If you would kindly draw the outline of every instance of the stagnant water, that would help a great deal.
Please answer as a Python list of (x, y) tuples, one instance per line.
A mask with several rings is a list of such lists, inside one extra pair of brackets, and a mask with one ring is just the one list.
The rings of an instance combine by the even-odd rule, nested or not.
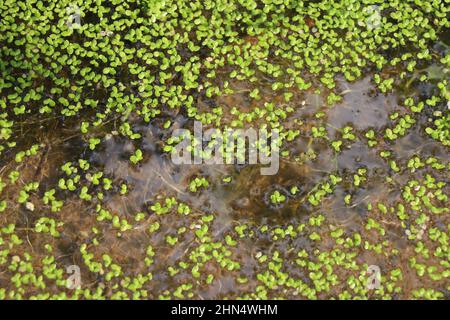
[[(389, 293), (395, 298), (410, 297), (412, 291), (422, 287), (436, 288), (448, 298), (448, 280), (444, 278), (433, 282), (412, 271), (411, 256), (440, 271), (448, 269), (448, 262), (436, 255), (437, 243), (420, 235), (413, 241), (407, 239), (411, 233), (432, 228), (448, 235), (449, 211), (422, 219), (419, 213), (428, 212), (424, 206), (412, 211), (410, 199), (405, 199), (405, 191), (412, 180), (412, 192), (418, 192), (430, 176), (445, 184), (434, 193), (431, 187), (426, 191), (437, 208), (449, 208), (450, 201), (438, 199), (440, 194), (449, 195), (449, 149), (425, 133), (425, 128), (434, 120), (433, 109), (415, 115), (415, 123), (393, 142), (384, 137), (385, 130), (394, 126), (407, 113), (401, 102), (408, 96), (430, 97), (433, 86), (407, 79), (390, 93), (382, 95), (373, 83), (373, 73), (369, 74), (351, 84), (340, 78), (336, 91), (343, 97), (342, 101), (330, 106), (325, 93), (319, 94), (314, 90), (292, 91), (293, 97), (287, 105), (293, 110), (283, 122), (283, 127), (301, 131), (299, 136), (283, 145), (282, 151), (290, 153), (281, 157), (278, 174), (261, 176), (260, 165), (175, 165), (163, 146), (176, 128), (192, 128), (192, 121), (182, 112), (169, 110), (147, 123), (132, 115), (127, 119), (135, 133), (140, 133), (143, 139), (131, 140), (118, 134), (121, 119), (112, 117), (98, 130), (102, 140), (101, 146), (92, 152), (80, 131), (78, 119), (41, 119), (17, 122), (18, 142), (29, 148), (29, 136), (35, 137), (42, 146), (37, 154), (20, 165), (21, 179), (39, 181), (41, 190), (53, 189), (64, 174), (61, 165), (68, 161), (88, 160), (91, 166), (82, 177), (84, 183), (103, 195), (103, 208), (121, 219), (132, 222), (132, 228), (123, 232), (109, 222), (98, 221), (99, 203), (83, 201), (73, 193), (63, 193), (65, 205), (54, 216), (65, 225), (56, 239), (33, 231), (33, 224), (50, 206), (17, 207), (18, 216), (4, 215), (6, 222), (14, 221), (21, 237), (27, 240), (26, 248), (38, 259), (46, 258), (45, 244), (51, 243), (59, 266), (81, 266), (83, 285), (93, 289), (102, 288), (110, 294), (115, 290), (105, 286), (105, 272), (90, 272), (79, 247), (84, 243), (98, 262), (106, 252), (124, 272), (117, 282), (121, 286), (124, 277), (152, 274), (148, 298), (167, 298), (182, 285), (190, 285), (183, 297), (206, 299), (247, 297), (277, 298), (335, 297), (355, 287), (350, 281), (366, 282), (368, 265), (379, 266), (385, 285), (394, 284), (402, 290)], [(198, 98), (196, 103), (201, 111), (220, 104), (227, 113), (235, 107), (242, 112), (250, 112), (267, 101), (282, 102), (284, 97), (274, 95), (270, 82), (262, 77), (257, 81), (263, 101), (249, 100), (248, 93), (256, 85), (234, 79), (229, 83), (235, 92), (212, 99)], [(105, 190), (91, 185), (93, 173), (101, 171), (112, 181), (112, 189)], [(424, 68), (431, 82), (447, 77), (449, 71), (436, 64)], [(327, 284), (331, 289), (310, 293), (301, 284), (313, 289), (316, 273), (326, 274)], [(427, 164), (415, 169), (407, 166), (416, 156), (423, 162), (431, 157), (448, 169), (438, 170)], [(210, 185), (195, 192), (189, 191), (189, 184), (196, 177), (205, 177)], [(152, 208), (172, 198), (178, 202), (161, 215)], [(315, 204), (310, 199), (325, 184), (332, 189)], [(143, 150), (143, 160), (135, 166), (130, 161), (130, 156), (138, 149)], [(398, 205), (403, 205), (411, 216), (403, 222), (397, 218)], [(11, 170), (15, 165), (5, 154), (0, 175)], [(311, 136), (312, 127), (325, 127), (326, 138)], [(342, 139), (343, 127), (351, 127), (354, 139)], [(280, 203), (273, 203), (270, 196), (276, 191), (286, 198)], [(414, 254), (422, 240), (429, 253)], [(365, 297), (382, 297), (384, 292), (372, 290)], [(178, 213), (181, 203), (190, 207), (190, 213)], [(336, 139), (343, 142), (338, 153), (331, 144)], [(392, 271), (402, 269), (402, 279), (392, 278)], [(448, 104), (442, 103), (436, 108), (445, 113), (449, 110)], [(370, 220), (376, 221), (383, 230), (367, 226)], [(0, 269), (0, 287), (9, 288), (3, 277)], [(129, 187), (124, 195), (118, 191), (123, 183)], [(30, 203), (43, 196), (41, 192), (30, 197)], [(19, 190), (9, 187), (7, 195), (11, 197)], [(222, 117), (224, 123), (233, 119), (231, 113)], [(156, 251), (156, 257), (148, 254), (149, 245)], [(331, 183), (330, 176), (341, 179), (337, 184)], [(354, 245), (357, 235), (363, 236), (361, 243)], [(365, 136), (370, 129), (374, 132), (374, 139)], [(344, 232), (336, 238), (331, 235), (337, 230)], [(167, 128), (162, 125), (168, 120), (173, 124)], [(354, 175), (359, 175), (360, 184), (356, 185)], [(382, 244), (377, 253), (372, 248)], [(324, 261), (331, 256), (336, 262)], [(323, 219), (322, 225), (313, 219)], [(393, 161), (399, 170), (392, 168)]]
[[(377, 93), (368, 76), (354, 83), (340, 82), (339, 88), (344, 100), (330, 108), (322, 96), (310, 91), (292, 102), (296, 109), (290, 119), (302, 119), (301, 123), (287, 123), (289, 127), (303, 129), (321, 125), (326, 127), (330, 140), (338, 139), (342, 128), (348, 125), (353, 127), (358, 139), (346, 141), (339, 153), (335, 152), (327, 140), (313, 138), (303, 130), (300, 136), (286, 146), (290, 156), (281, 158), (279, 171), (276, 175), (266, 176), (260, 175), (260, 165), (174, 165), (167, 153), (162, 152), (162, 145), (173, 129), (161, 129), (160, 125), (135, 122), (132, 128), (143, 136), (142, 144), (120, 137), (111, 122), (111, 133), (106, 134), (102, 149), (90, 152), (82, 142), (76, 126), (67, 125), (57, 134), (47, 134), (48, 128), (42, 127), (43, 141), (46, 146), (39, 155), (39, 163), (30, 165), (29, 172), (48, 186), (57, 182), (60, 171), (54, 169), (66, 160), (87, 156), (94, 167), (101, 168), (117, 187), (123, 182), (130, 186), (126, 196), (116, 192), (105, 192), (105, 202), (109, 211), (132, 222), (138, 212), (144, 212), (144, 218), (131, 229), (122, 233), (96, 221), (96, 208), (74, 197), (66, 199), (66, 205), (59, 215), (59, 219), (64, 222), (64, 229), (56, 248), (61, 264), (83, 265), (77, 244), (100, 240), (98, 245), (89, 247), (97, 253), (106, 252), (129, 274), (144, 273), (149, 269), (144, 260), (146, 247), (150, 244), (158, 253), (151, 266), (153, 298), (161, 297), (184, 283), (192, 283), (191, 267), (185, 269), (177, 267), (180, 261), (197, 261), (192, 255), (200, 244), (195, 233), (206, 223), (201, 219), (210, 215), (215, 218), (208, 225), (209, 243), (222, 243), (229, 234), (238, 241), (232, 245), (215, 249), (213, 256), (223, 255), (239, 264), (239, 268), (229, 268), (210, 258), (203, 266), (203, 272), (214, 276), (214, 280), (209, 285), (199, 284), (191, 297), (204, 299), (213, 298), (237, 297), (253, 292), (258, 285), (262, 274), (273, 271), (278, 262), (268, 267), (261, 260), (281, 256), (283, 261), (281, 270), (292, 278), (311, 285), (311, 278), (297, 267), (298, 252), (304, 250), (312, 254), (317, 250), (329, 252), (336, 246), (325, 230), (310, 226), (310, 218), (322, 214), (331, 228), (342, 228), (345, 235), (364, 234), (367, 218), (374, 213), (367, 208), (369, 204), (381, 203), (388, 207), (403, 203), (402, 188), (410, 179), (421, 179), (434, 170), (425, 167), (412, 174), (406, 165), (414, 155), (424, 159), (435, 157), (441, 163), (448, 164), (450, 159), (448, 151), (443, 145), (424, 134), (424, 126), (429, 120), (420, 118), (405, 135), (391, 143), (379, 138), (377, 146), (369, 147), (363, 135), (369, 128), (378, 133), (393, 124), (390, 115), (404, 109), (397, 103), (404, 92), (396, 91), (386, 95)], [(384, 271), (408, 264), (408, 253), (413, 249), (406, 238), (405, 230), (393, 219), (381, 216), (389, 243), (384, 250), (396, 249), (401, 251), (394, 258), (356, 249), (356, 264), (378, 265)], [(190, 206), (190, 214), (156, 214), (150, 207), (171, 197)], [(328, 182), (331, 175), (343, 178), (343, 182), (336, 185), (332, 193), (325, 196), (318, 206), (313, 206), (307, 199), (319, 185)], [(300, 295), (300, 290), (275, 283), (267, 297), (281, 296), (294, 298)], [(405, 295), (421, 281), (416, 274), (404, 274), (401, 286)], [(206, 177), (210, 186), (198, 192), (189, 192), (189, 182), (196, 177)], [(129, 157), (139, 146), (144, 152), (144, 159), (138, 166), (130, 164)], [(390, 150), (400, 170), (394, 173), (387, 160), (380, 156), (382, 150)], [(34, 213), (23, 209), (18, 226), (26, 230)], [(176, 127), (187, 127), (191, 125), (182, 114), (169, 115)], [(232, 105), (240, 104), (245, 108), (246, 92), (238, 93), (227, 98)], [(357, 188), (353, 183), (353, 175), (361, 168), (366, 169), (364, 182)], [(275, 205), (270, 201), (270, 195), (276, 190), (287, 197), (283, 203)], [(83, 280), (91, 285), (103, 281), (103, 275), (94, 276), (86, 270), (88, 278)], [(27, 237), (36, 249), (46, 240), (31, 233)], [(436, 217), (435, 225), (443, 229), (448, 221), (447, 216)], [(280, 229), (299, 231), (296, 235), (276, 236)], [(313, 230), (321, 235), (322, 241), (313, 241), (310, 236)], [(159, 222), (159, 230), (149, 233), (149, 226)], [(367, 241), (380, 241), (379, 237), (367, 233)], [(176, 245), (167, 243), (167, 236), (177, 237)], [(345, 276), (349, 269), (336, 270), (337, 276)], [(91, 229), (93, 225), (102, 229), (94, 235)], [(339, 294), (341, 289), (339, 285), (333, 289), (332, 294)], [(438, 177), (448, 183), (447, 173)], [(351, 194), (351, 203), (345, 203), (344, 198)], [(177, 270), (171, 275), (167, 269), (171, 266)], [(246, 226), (242, 233), (235, 229), (240, 226)], [(324, 112), (321, 118), (314, 117), (318, 112)], [(301, 224), (306, 224), (307, 232), (302, 231)], [(298, 191), (294, 194), (290, 191), (294, 186)], [(365, 274), (365, 269), (354, 272)], [(244, 279), (237, 285), (236, 278)], [(443, 190), (448, 194), (448, 185)]]

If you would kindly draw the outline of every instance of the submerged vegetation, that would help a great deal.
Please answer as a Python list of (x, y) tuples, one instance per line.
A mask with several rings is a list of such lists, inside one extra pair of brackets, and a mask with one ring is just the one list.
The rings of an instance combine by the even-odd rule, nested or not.
[[(0, 2), (0, 299), (448, 299), (450, 287), (449, 234), (450, 228), (449, 174), (450, 170), (449, 7), (448, 0), (330, 0), (314, 1), (288, 0), (85, 0), (81, 1), (7, 0)], [(279, 129), (280, 169), (276, 176), (260, 176), (258, 165), (173, 165), (169, 156), (178, 140), (171, 135), (178, 128), (192, 129), (195, 119), (208, 128), (254, 128)], [(80, 282), (71, 287), (74, 266), (78, 267)], [(81, 23), (67, 23), (75, 18), (78, 11)], [(381, 273), (374, 275), (370, 266), (377, 266)]]

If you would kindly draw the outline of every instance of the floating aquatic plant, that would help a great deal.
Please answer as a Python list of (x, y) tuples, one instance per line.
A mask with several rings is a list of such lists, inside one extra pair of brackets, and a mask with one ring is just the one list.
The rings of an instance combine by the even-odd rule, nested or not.
[[(328, 298), (351, 299), (444, 299), (448, 294), (449, 263), (448, 150), (450, 141), (449, 84), (450, 51), (444, 35), (448, 29), (448, 4), (444, 1), (292, 1), (135, 0), (102, 2), (87, 0), (74, 9), (72, 1), (4, 1), (0, 5), (0, 201), (0, 299), (165, 299), (214, 298), (229, 299)], [(255, 176), (244, 151), (237, 155), (245, 164), (212, 167), (195, 164), (188, 168), (170, 163), (170, 155), (184, 137), (171, 135), (177, 129), (191, 129), (195, 119), (207, 128), (228, 129), (262, 128), (279, 130), (280, 170), (276, 176)], [(368, 285), (369, 256), (382, 266), (377, 288)], [(190, 135), (188, 152), (202, 160), (211, 159), (213, 154), (196, 150), (203, 142)], [(81, 269), (79, 289), (68, 286), (68, 266)], [(358, 99), (351, 98), (365, 76), (369, 90)], [(225, 279), (232, 282), (233, 291), (212, 290)], [(257, 147), (267, 155), (271, 151), (258, 140)]]

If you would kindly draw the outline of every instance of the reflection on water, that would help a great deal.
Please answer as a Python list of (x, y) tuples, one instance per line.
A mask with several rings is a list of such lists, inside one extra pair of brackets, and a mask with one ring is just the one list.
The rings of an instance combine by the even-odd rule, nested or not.
[[(105, 143), (106, 147), (101, 153), (95, 153), (91, 158), (105, 168), (105, 172), (113, 177), (116, 182), (125, 181), (132, 186), (125, 200), (120, 195), (108, 200), (108, 205), (113, 211), (133, 213), (145, 210), (153, 203), (165, 197), (173, 196), (200, 212), (213, 213), (216, 217), (215, 227), (221, 232), (229, 226), (230, 221), (249, 221), (256, 223), (286, 224), (300, 221), (312, 211), (320, 211), (321, 208), (313, 208), (304, 197), (316, 185), (327, 180), (330, 174), (349, 177), (359, 168), (367, 169), (368, 183), (357, 189), (350, 184), (339, 185), (330, 199), (322, 203), (322, 210), (338, 221), (352, 221), (354, 217), (364, 215), (370, 202), (398, 200), (399, 190), (391, 190), (385, 184), (384, 177), (393, 173), (386, 160), (378, 154), (385, 148), (392, 151), (393, 159), (404, 166), (413, 155), (418, 154), (422, 157), (434, 156), (448, 161), (448, 154), (439, 143), (424, 136), (416, 125), (405, 136), (398, 139), (391, 145), (385, 144), (370, 148), (363, 138), (350, 142), (337, 154), (326, 140), (315, 139), (302, 135), (288, 145), (290, 156), (281, 159), (279, 174), (272, 176), (261, 176), (258, 165), (235, 166), (231, 165), (174, 165), (168, 156), (159, 150), (163, 140), (169, 136), (169, 131), (160, 129), (154, 125), (136, 125), (136, 129), (144, 136), (142, 148), (145, 152), (144, 162), (137, 166), (131, 166), (128, 158), (135, 150), (135, 145), (116, 136), (110, 136)], [(304, 127), (323, 125), (327, 127), (329, 139), (340, 139), (340, 129), (346, 126), (352, 126), (361, 138), (367, 129), (375, 129), (378, 134), (389, 125), (389, 114), (402, 109), (397, 103), (398, 98), (394, 93), (386, 95), (376, 94), (369, 76), (353, 83), (341, 82), (338, 86), (343, 95), (343, 101), (331, 107), (327, 106), (321, 95), (309, 92), (302, 103), (295, 102), (297, 107), (293, 114), (294, 118), (301, 121)], [(251, 102), (247, 98), (246, 87), (239, 87), (237, 92), (219, 102), (229, 104), (242, 103), (243, 108)], [(195, 193), (189, 192), (188, 185), (191, 179), (198, 176), (207, 177), (210, 186), (204, 191)], [(278, 206), (271, 204), (270, 195), (276, 190), (286, 196), (286, 201)], [(353, 205), (349, 207), (344, 204), (343, 199), (348, 193), (352, 195)], [(186, 121), (178, 115), (175, 121), (175, 128), (185, 125)], [(393, 176), (397, 182), (405, 182), (407, 175), (397, 174)], [(317, 112), (324, 112), (325, 116), (319, 120), (314, 117)], [(299, 159), (313, 149), (315, 156)], [(293, 196), (289, 190), (295, 186), (299, 191)], [(232, 177), (230, 182), (223, 182), (224, 177)]]
[[(368, 206), (379, 202), (391, 207), (402, 201), (402, 187), (413, 177), (406, 165), (416, 155), (423, 159), (433, 156), (443, 163), (449, 163), (449, 152), (443, 145), (423, 133), (430, 115), (423, 116), (401, 137), (392, 142), (383, 138), (385, 129), (393, 125), (390, 115), (394, 112), (404, 113), (398, 94), (376, 94), (369, 76), (353, 83), (340, 82), (337, 89), (343, 94), (343, 101), (329, 107), (324, 96), (313, 92), (295, 93), (290, 105), (295, 108), (283, 125), (287, 128), (300, 131), (300, 135), (283, 146), (289, 154), (281, 157), (278, 175), (262, 176), (259, 165), (175, 165), (161, 149), (174, 128), (189, 128), (192, 124), (182, 113), (166, 114), (145, 125), (130, 117), (133, 131), (141, 133), (142, 139), (128, 140), (113, 130), (103, 138), (101, 147), (92, 152), (83, 146), (77, 128), (57, 137), (50, 136), (41, 138), (45, 146), (37, 155), (39, 165), (25, 164), (24, 174), (31, 176), (38, 170), (37, 178), (47, 187), (57, 182), (58, 170), (48, 170), (82, 154), (97, 169), (103, 171), (116, 187), (125, 182), (129, 188), (126, 196), (115, 192), (105, 192), (104, 204), (113, 214), (132, 222), (140, 211), (146, 215), (134, 228), (122, 234), (103, 223), (97, 252), (110, 252), (123, 267), (129, 266), (135, 272), (147, 272), (148, 268), (142, 256), (149, 242), (158, 250), (158, 256), (152, 266), (154, 298), (168, 289), (172, 290), (191, 277), (191, 269), (182, 270), (172, 277), (166, 268), (191, 259), (190, 254), (200, 245), (194, 233), (202, 226), (201, 218), (212, 214), (215, 218), (209, 225), (212, 242), (222, 243), (227, 235), (234, 234), (237, 226), (247, 225), (247, 237), (239, 239), (229, 256), (240, 263), (239, 275), (247, 277), (248, 281), (236, 286), (236, 274), (228, 273), (217, 263), (205, 264), (204, 271), (214, 275), (215, 279), (210, 285), (198, 289), (197, 296), (203, 299), (229, 297), (253, 290), (258, 284), (257, 276), (262, 270), (257, 258), (263, 253), (283, 252), (287, 263), (283, 266), (291, 276), (310, 284), (311, 280), (304, 270), (295, 266), (296, 255), (301, 249), (311, 253), (318, 248), (332, 250), (335, 242), (325, 236), (318, 244), (301, 232), (295, 237), (286, 236), (282, 241), (274, 241), (274, 233), (260, 231), (263, 225), (272, 230), (289, 228), (293, 230), (309, 221), (310, 217), (323, 214), (332, 228), (341, 227), (348, 233), (355, 232), (365, 233), (365, 222), (370, 214)], [(58, 249), (63, 263), (75, 262), (84, 265), (75, 243), (91, 243), (94, 238), (90, 228), (97, 223), (95, 205), (87, 205), (77, 197), (66, 198), (66, 205), (59, 215), (65, 226)], [(261, 89), (262, 101), (248, 99), (249, 86), (238, 82), (233, 84), (235, 92), (218, 100), (198, 101), (205, 111), (217, 104), (240, 107), (241, 111), (249, 110), (266, 101), (277, 101), (277, 97), (269, 96), (270, 90)], [(190, 205), (190, 215), (176, 214), (158, 215), (149, 208), (172, 197), (178, 202)], [(407, 252), (410, 248), (402, 227), (386, 221), (386, 236), (397, 248)], [(320, 186), (330, 182), (330, 175), (342, 178), (330, 194), (326, 194), (316, 206), (307, 200)], [(196, 177), (205, 177), (209, 183), (208, 187), (194, 193), (189, 190), (189, 182)], [(382, 266), (388, 262), (374, 258), (371, 253), (363, 252), (358, 257), (358, 263), (376, 264)], [(37, 211), (22, 214), (17, 226), (27, 229), (30, 220), (36, 219)], [(130, 164), (129, 158), (139, 147), (143, 152), (144, 159), (137, 165)], [(351, 126), (356, 138), (352, 140), (342, 139), (342, 127)], [(365, 133), (373, 128), (378, 144), (372, 147), (368, 145)], [(360, 168), (365, 170), (364, 182), (357, 187), (354, 183), (354, 176)], [(313, 127), (325, 127), (326, 137), (316, 138), (310, 133)], [(286, 197), (282, 203), (272, 203), (271, 196), (275, 191)], [(344, 140), (339, 153), (330, 145), (333, 140)], [(158, 232), (149, 233), (149, 225), (160, 222)], [(167, 236), (179, 237), (174, 247), (167, 243)], [(428, 169), (415, 171), (414, 178), (423, 178)], [(445, 230), (445, 218), (440, 217), (434, 222)], [(400, 170), (394, 172), (389, 161), (395, 161)], [(379, 155), (383, 151), (390, 151), (391, 155), (385, 159)], [(162, 123), (172, 120), (172, 127), (164, 129)], [(100, 276), (88, 280), (93, 283), (102, 280)], [(422, 94), (426, 94), (426, 88), (418, 89)], [(233, 116), (224, 114), (225, 121)], [(43, 240), (31, 239), (36, 244)], [(188, 231), (179, 233), (184, 227)]]

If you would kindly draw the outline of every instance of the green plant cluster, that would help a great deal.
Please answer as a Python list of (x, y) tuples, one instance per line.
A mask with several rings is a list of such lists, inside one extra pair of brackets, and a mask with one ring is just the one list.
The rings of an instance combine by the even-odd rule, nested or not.
[[(73, 1), (5, 0), (0, 3), (0, 282), (0, 299), (188, 299), (192, 298), (249, 299), (444, 299), (448, 297), (450, 212), (448, 183), (450, 135), (449, 86), (450, 49), (442, 34), (448, 33), (448, 2), (441, 0), (343, 0), (327, 1), (277, 0), (89, 0), (78, 2), (81, 22), (77, 28), (68, 24)], [(278, 145), (282, 149), (278, 176), (256, 177), (246, 171), (250, 166), (172, 168), (168, 159), (182, 138), (171, 136), (175, 128), (192, 129), (193, 120), (220, 130), (254, 128), (279, 131)], [(367, 76), (372, 90), (368, 99), (396, 98), (395, 106), (379, 103), (381, 118), (370, 123), (371, 113), (356, 116), (355, 106), (346, 106), (353, 84)], [(191, 136), (188, 151), (204, 160), (211, 159), (214, 140), (198, 154), (199, 141)], [(81, 287), (69, 289), (67, 266), (80, 266)], [(381, 266), (380, 287), (370, 289), (368, 269), (373, 263)], [(335, 125), (330, 111), (351, 108), (351, 117)], [(245, 160), (245, 139), (237, 140), (238, 160)], [(258, 140), (257, 147), (268, 155), (273, 151)], [(231, 156), (224, 143), (221, 153)]]

